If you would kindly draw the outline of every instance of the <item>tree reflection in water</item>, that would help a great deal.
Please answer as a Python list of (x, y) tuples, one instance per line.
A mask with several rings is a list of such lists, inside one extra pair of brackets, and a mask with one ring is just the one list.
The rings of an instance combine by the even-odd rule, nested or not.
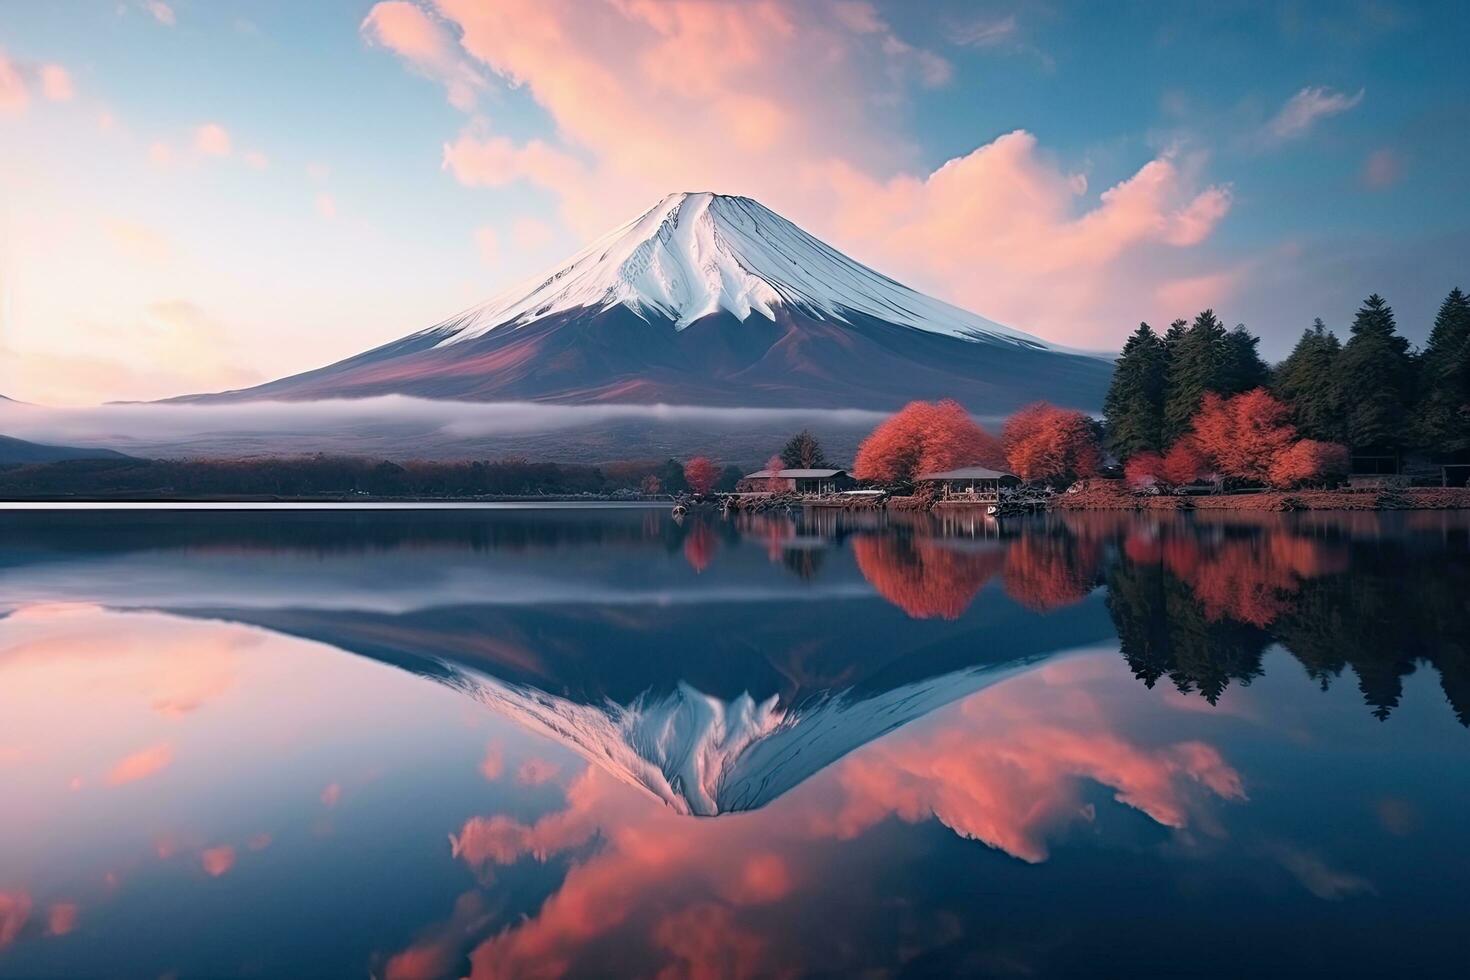
[[(914, 618), (960, 619), (986, 583), (997, 580), (1008, 597), (1029, 610), (1045, 612), (1079, 601), (1102, 584), (1123, 652), (1135, 676), (1151, 687), (1165, 677), (1178, 689), (1216, 703), (1232, 681), (1245, 685), (1260, 674), (1266, 648), (1279, 642), (1325, 689), (1349, 667), (1374, 715), (1386, 720), (1402, 697), (1403, 679), (1423, 663), (1433, 667), (1458, 720), (1470, 727), (1470, 557), (1466, 545), (1470, 516), (1455, 513), (1254, 515), (1152, 515), (1087, 513), (985, 524), (899, 514), (883, 531), (857, 532), (852, 546), (858, 569), (879, 595)], [(798, 520), (787, 519), (787, 538), (799, 537)]]

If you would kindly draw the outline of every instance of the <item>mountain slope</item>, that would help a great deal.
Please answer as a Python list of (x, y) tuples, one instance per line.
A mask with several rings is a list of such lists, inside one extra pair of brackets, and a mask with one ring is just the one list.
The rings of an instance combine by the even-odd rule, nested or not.
[(327, 367), (245, 390), (184, 400), (317, 399), (395, 394), (466, 400), (524, 400), (572, 403), (622, 402), (761, 407), (893, 408), (913, 398), (957, 397), (976, 413), (1001, 412), (1041, 397), (1088, 409), (1099, 406), (1111, 372), (1111, 362), (1058, 347), (919, 293), (843, 255), (751, 199), (702, 193), (670, 195), (644, 215), (598, 240), (555, 270), (426, 330)]
[(31, 442), (0, 435), (0, 464), (41, 463), (83, 459), (126, 459), (126, 455), (111, 450), (49, 445)]

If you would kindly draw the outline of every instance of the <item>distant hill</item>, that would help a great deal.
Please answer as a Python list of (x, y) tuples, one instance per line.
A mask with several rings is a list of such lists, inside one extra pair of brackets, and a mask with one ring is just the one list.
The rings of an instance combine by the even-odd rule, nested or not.
[(0, 464), (43, 463), (80, 459), (124, 459), (131, 458), (114, 450), (49, 445), (30, 442), (0, 435)]

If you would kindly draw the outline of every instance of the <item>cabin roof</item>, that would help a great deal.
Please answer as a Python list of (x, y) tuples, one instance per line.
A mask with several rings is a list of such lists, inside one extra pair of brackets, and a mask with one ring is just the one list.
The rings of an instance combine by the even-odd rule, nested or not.
[(922, 474), (916, 479), (921, 482), (928, 481), (991, 480), (1011, 479), (1020, 480), (1015, 474), (977, 466), (959, 468), (952, 470)]
[(847, 471), (839, 469), (816, 469), (794, 468), (774, 471), (768, 470), (761, 470), (746, 475), (745, 479), (772, 478), (829, 478), (840, 475), (845, 475)]

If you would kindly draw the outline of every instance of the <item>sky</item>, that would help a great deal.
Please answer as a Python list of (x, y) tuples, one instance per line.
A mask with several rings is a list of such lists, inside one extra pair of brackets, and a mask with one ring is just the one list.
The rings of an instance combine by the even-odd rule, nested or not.
[(1463, 170), (1470, 148), (1470, 29), (1457, 3), (1339, 0), (1317, 3), (864, 2), (857, 0), (71, 0), (0, 0), (0, 394), (57, 406), (144, 399), (249, 385), (322, 365), (424, 328), (540, 272), (674, 190), (749, 194), (865, 264), (992, 319), (1070, 346), (1112, 351), (1142, 319), (1160, 327), (1207, 307), (1261, 335), (1263, 354), (1279, 359), (1317, 315), (1342, 333), (1365, 295), (1383, 293), (1411, 342), (1422, 343), (1439, 302), (1454, 285), (1470, 286), (1470, 201)]

